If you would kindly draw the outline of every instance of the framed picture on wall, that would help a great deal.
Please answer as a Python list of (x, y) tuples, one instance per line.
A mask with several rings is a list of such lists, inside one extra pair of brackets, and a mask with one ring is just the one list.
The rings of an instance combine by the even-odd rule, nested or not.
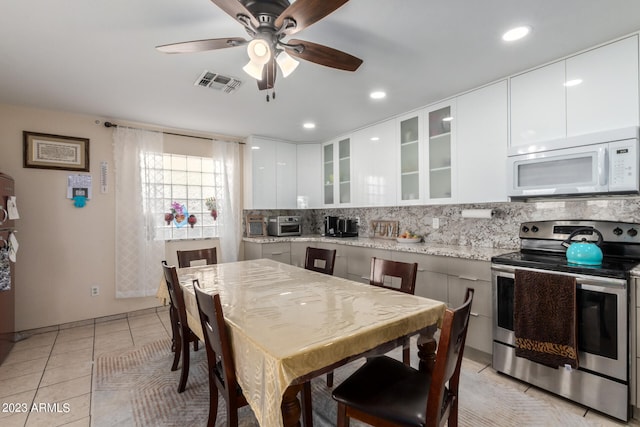
[(90, 170), (89, 157), (89, 139), (83, 138), (48, 134), (23, 131), (23, 156), (25, 168), (33, 168), (67, 170), (89, 172)]

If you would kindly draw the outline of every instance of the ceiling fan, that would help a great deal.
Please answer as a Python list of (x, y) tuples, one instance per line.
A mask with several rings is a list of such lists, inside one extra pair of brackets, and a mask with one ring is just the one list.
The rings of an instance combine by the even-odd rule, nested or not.
[[(280, 68), (285, 78), (297, 67), (298, 63), (293, 57), (305, 60), (329, 67), (347, 71), (355, 71), (362, 64), (362, 60), (349, 54), (323, 45), (296, 39), (291, 39), (285, 42), (284, 38), (292, 35), (320, 20), (345, 4), (349, 0), (297, 0), (291, 3), (287, 0), (210, 0), (244, 26), (252, 40), (236, 37), (199, 40), (156, 46), (157, 50), (167, 53), (185, 53), (207, 51), (246, 45), (250, 62), (242, 69), (257, 80), (259, 90), (273, 89), (276, 78), (276, 63)], [(271, 96), (275, 98), (275, 91)]]

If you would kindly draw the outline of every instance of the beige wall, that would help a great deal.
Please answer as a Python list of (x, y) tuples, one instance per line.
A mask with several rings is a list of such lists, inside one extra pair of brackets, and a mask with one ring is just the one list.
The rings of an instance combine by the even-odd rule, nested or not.
[[(19, 249), (16, 267), (16, 329), (20, 331), (115, 314), (157, 306), (159, 302), (154, 297), (123, 299), (116, 299), (114, 277), (115, 250), (114, 189), (112, 131), (101, 124), (104, 118), (53, 111), (33, 109), (0, 104), (0, 171), (14, 177), (20, 218), (17, 222)], [(75, 208), (72, 201), (66, 198), (66, 177), (73, 172), (41, 169), (22, 168), (22, 130), (86, 138), (90, 139), (90, 173), (93, 178), (93, 197), (84, 208)], [(166, 151), (181, 154), (206, 155), (210, 153), (210, 143), (204, 140), (167, 136), (165, 140)], [(218, 240), (174, 242), (167, 244), (167, 260), (176, 263), (175, 252), (179, 247), (192, 248), (218, 245)], [(109, 166), (108, 185), (108, 194), (100, 194), (99, 173), (100, 161), (107, 161)], [(100, 286), (100, 296), (90, 296), (90, 288), (95, 285)]]

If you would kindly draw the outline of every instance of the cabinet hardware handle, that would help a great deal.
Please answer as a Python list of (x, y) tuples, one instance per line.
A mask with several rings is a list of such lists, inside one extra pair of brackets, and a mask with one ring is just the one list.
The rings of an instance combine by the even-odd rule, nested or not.
[(284, 253), (282, 252), (272, 252), (271, 255), (281, 255)]
[(475, 277), (461, 276), (457, 276), (461, 279), (471, 281), (478, 281), (479, 279)]
[(422, 272), (426, 271), (426, 270), (422, 268), (423, 269), (419, 268), (417, 270), (418, 272)]
[(471, 312), (470, 315), (474, 317), (479, 317), (479, 314), (474, 312)]

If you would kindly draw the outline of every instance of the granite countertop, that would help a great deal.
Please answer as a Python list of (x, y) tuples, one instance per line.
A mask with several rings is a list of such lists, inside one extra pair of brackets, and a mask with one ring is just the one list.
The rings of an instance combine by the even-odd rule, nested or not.
[(517, 248), (492, 248), (468, 246), (457, 246), (425, 242), (419, 243), (400, 243), (393, 239), (386, 239), (362, 237), (340, 238), (330, 237), (326, 237), (319, 235), (304, 235), (300, 236), (280, 237), (271, 236), (243, 238), (243, 241), (263, 244), (264, 243), (291, 242), (321, 242), (376, 249), (390, 250), (415, 253), (419, 254), (443, 256), (475, 260), (488, 261), (494, 256), (518, 250)]

